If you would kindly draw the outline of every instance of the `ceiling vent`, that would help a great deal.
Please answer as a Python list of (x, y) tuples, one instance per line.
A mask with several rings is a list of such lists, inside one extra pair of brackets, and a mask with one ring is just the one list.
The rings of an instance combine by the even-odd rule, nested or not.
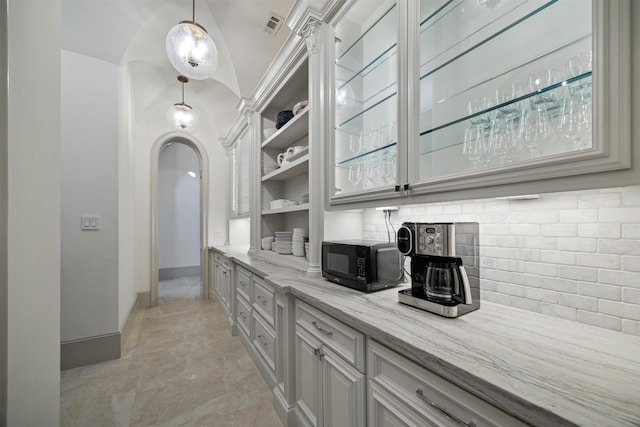
[(273, 36), (275, 36), (278, 31), (282, 25), (284, 18), (272, 12), (268, 16), (264, 25), (263, 30)]

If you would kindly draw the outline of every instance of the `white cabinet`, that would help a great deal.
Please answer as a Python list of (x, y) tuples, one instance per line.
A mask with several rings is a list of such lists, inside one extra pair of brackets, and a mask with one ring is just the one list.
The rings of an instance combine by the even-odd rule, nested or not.
[(221, 254), (214, 253), (214, 260), (213, 289), (210, 289), (210, 295), (215, 294), (226, 310), (228, 315), (230, 316), (232, 311), (231, 302), (232, 304), (231, 279), (231, 272), (232, 266), (230, 261)]
[(235, 317), (237, 328), (243, 340), (268, 384), (272, 387), (276, 385), (276, 363), (278, 355), (279, 337), (274, 315), (275, 311), (275, 299), (274, 290), (262, 278), (239, 265), (236, 265), (235, 284)]
[[(304, 423), (311, 426), (348, 426), (357, 427), (366, 425), (366, 392), (366, 377), (357, 367), (359, 355), (364, 349), (364, 336), (355, 330), (299, 301), (296, 301), (295, 364), (296, 403), (298, 412)], [(346, 342), (357, 342), (356, 348), (343, 344)]]
[[(426, 0), (403, 2), (372, 2), (361, 0), (349, 3), (335, 24), (337, 38), (335, 64), (335, 138), (329, 157), (333, 171), (330, 184), (330, 204), (337, 205), (391, 199), (401, 203), (447, 199), (446, 192), (459, 191), (460, 197), (518, 194), (527, 182), (526, 191), (539, 192), (599, 187), (603, 181), (592, 174), (608, 171), (610, 179), (631, 179), (614, 171), (631, 168), (630, 74), (630, 1), (562, 0), (555, 2), (514, 0), (507, 2)], [(576, 175), (592, 175), (587, 179), (575, 179)]]
[(526, 426), (527, 424), (495, 407), (448, 381), (376, 342), (369, 339), (367, 352), (368, 364), (368, 406), (369, 426), (476, 426)]

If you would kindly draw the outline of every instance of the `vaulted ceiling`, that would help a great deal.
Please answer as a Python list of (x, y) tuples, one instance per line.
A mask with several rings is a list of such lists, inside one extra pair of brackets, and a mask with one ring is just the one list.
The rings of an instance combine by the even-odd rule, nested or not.
[[(165, 40), (168, 30), (180, 21), (192, 18), (192, 0), (62, 0), (62, 49), (128, 68), (132, 87), (140, 95), (135, 107), (139, 114), (160, 104), (170, 106), (170, 101), (179, 102), (179, 84), (176, 80), (177, 73), (166, 58)], [(185, 97), (198, 97), (200, 109), (199, 113), (216, 123), (219, 136), (224, 136), (237, 112), (236, 105), (241, 96), (250, 96), (271, 62), (291, 32), (284, 24), (274, 36), (263, 30), (271, 13), (285, 18), (294, 0), (197, 0), (195, 16), (198, 23), (205, 27), (215, 42), (219, 52), (219, 66), (213, 77), (203, 81), (191, 81), (187, 87)]]

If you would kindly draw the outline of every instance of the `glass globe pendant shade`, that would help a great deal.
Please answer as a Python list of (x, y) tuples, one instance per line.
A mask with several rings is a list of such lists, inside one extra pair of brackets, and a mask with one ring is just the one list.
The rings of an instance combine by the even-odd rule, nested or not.
[(182, 21), (171, 29), (167, 35), (166, 40), (166, 51), (171, 64), (183, 75), (189, 78), (197, 80), (202, 80), (211, 76), (217, 67), (218, 61), (218, 54), (217, 49), (213, 41), (204, 28), (194, 21)]
[(172, 129), (192, 132), (196, 129), (198, 122), (197, 116), (193, 110), (189, 105), (182, 103), (177, 103), (170, 108), (167, 112), (167, 120)]

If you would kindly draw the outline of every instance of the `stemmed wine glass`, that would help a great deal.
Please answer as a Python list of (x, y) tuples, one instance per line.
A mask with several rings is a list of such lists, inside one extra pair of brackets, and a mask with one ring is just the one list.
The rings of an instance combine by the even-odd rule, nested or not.
[(489, 140), (489, 145), (492, 151), (499, 156), (501, 165), (508, 162), (511, 153), (518, 150), (518, 140), (517, 136), (518, 122), (521, 113), (519, 103), (512, 102), (523, 94), (522, 87), (516, 83), (503, 86), (496, 90), (496, 101), (500, 106), (495, 114), (494, 118), (491, 125)]

